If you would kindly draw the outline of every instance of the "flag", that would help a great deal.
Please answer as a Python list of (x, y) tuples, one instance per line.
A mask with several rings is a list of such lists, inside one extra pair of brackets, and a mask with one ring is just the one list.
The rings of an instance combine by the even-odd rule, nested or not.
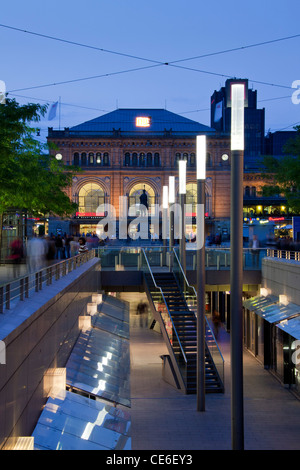
[(58, 101), (52, 105), (49, 111), (48, 118), (48, 120), (51, 120), (55, 118), (56, 117), (56, 113), (58, 104)]
[(222, 108), (223, 102), (221, 101), (217, 103), (215, 107), (214, 122), (219, 122), (221, 120), (222, 116)]

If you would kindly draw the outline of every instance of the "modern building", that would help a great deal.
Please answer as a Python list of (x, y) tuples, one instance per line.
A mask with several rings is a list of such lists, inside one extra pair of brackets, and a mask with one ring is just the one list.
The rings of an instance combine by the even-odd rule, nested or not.
[(217, 91), (215, 90), (211, 97), (211, 127), (215, 128), (220, 133), (224, 133), (230, 135), (231, 127), (231, 100), (230, 91), (231, 83), (236, 82), (241, 82), (245, 84), (246, 93), (245, 100), (244, 128), (245, 132), (245, 142), (244, 165), (245, 170), (255, 170), (259, 167), (258, 162), (258, 158), (263, 154), (264, 150), (265, 122), (265, 108), (257, 109), (257, 91), (248, 88), (248, 79), (239, 80), (235, 79), (227, 79), (224, 87)]

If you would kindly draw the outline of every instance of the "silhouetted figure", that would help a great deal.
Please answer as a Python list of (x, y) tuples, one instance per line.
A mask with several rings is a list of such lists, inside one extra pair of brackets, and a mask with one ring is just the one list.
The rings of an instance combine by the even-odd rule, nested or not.
[(145, 189), (143, 189), (143, 192), (140, 197), (140, 211), (142, 216), (143, 216), (147, 215), (148, 205), (148, 198)]

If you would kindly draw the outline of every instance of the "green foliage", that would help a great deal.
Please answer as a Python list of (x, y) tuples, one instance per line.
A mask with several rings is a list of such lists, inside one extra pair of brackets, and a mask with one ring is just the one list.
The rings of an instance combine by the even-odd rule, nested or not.
[(61, 216), (73, 214), (77, 206), (71, 202), (65, 191), (71, 184), (75, 168), (64, 166), (62, 162), (58, 162), (54, 156), (50, 155), (48, 146), (42, 144), (33, 137), (36, 132), (36, 128), (30, 127), (29, 123), (36, 122), (45, 114), (47, 107), (36, 104), (29, 104), (21, 106), (13, 99), (6, 98), (6, 103), (0, 105), (0, 213), (10, 208), (16, 208), (24, 210), (34, 215), (50, 213)]
[(296, 126), (296, 136), (287, 143), (284, 148), (285, 156), (278, 158), (271, 156), (265, 156), (263, 159), (263, 164), (266, 168), (263, 176), (267, 183), (263, 188), (263, 195), (270, 196), (282, 194), (286, 197), (288, 206), (296, 213), (300, 213), (300, 126)]

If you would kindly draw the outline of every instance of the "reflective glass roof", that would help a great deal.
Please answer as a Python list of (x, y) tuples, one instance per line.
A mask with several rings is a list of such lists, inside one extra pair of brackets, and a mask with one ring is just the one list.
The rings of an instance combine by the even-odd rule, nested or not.
[(299, 316), (289, 320), (283, 321), (277, 325), (280, 329), (285, 331), (294, 338), (298, 340), (300, 340), (300, 318)]
[(268, 322), (273, 323), (279, 322), (289, 318), (295, 315), (300, 314), (300, 306), (290, 303), (286, 305), (282, 304), (274, 304), (264, 307), (260, 310), (256, 312), (259, 315), (267, 320)]
[(131, 425), (129, 413), (121, 407), (117, 408), (106, 404), (100, 401), (93, 400), (71, 392), (64, 391), (54, 398), (49, 398), (36, 426), (33, 433), (34, 441), (34, 448), (37, 450), (109, 450), (113, 449), (120, 450), (131, 450), (131, 444), (130, 429)]
[(130, 354), (129, 341), (105, 331), (100, 330), (96, 328), (92, 328), (86, 331), (82, 331), (73, 349), (66, 366), (67, 370), (67, 384), (72, 387), (88, 394), (122, 404), (126, 406), (130, 406)]
[(243, 303), (244, 307), (252, 311), (255, 311), (259, 310), (264, 307), (274, 304), (278, 302), (279, 298), (273, 295), (269, 295), (267, 296), (256, 296), (246, 300)]
[(98, 305), (98, 312), (92, 316), (91, 322), (93, 327), (101, 329), (127, 339), (129, 339), (129, 307), (126, 302), (121, 302), (117, 299), (111, 296), (103, 296), (103, 302)]

